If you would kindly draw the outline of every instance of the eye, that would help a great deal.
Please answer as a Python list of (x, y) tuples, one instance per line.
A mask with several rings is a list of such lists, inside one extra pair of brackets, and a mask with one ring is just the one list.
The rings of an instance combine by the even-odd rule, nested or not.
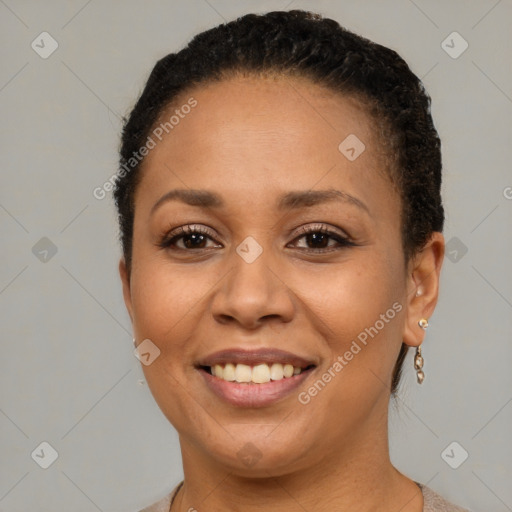
[[(207, 246), (208, 240), (214, 241), (212, 232), (209, 229), (199, 225), (186, 225), (175, 229), (163, 235), (160, 241), (157, 245), (161, 248), (183, 251), (198, 250), (196, 251), (209, 249)], [(318, 253), (323, 253), (335, 251), (348, 246), (356, 245), (345, 236), (320, 224), (315, 225), (305, 226), (299, 230), (299, 236), (294, 241), (304, 239), (306, 243), (307, 247), (296, 247), (305, 252)], [(220, 247), (220, 245), (215, 245), (212, 247)]]
[[(302, 235), (294, 240), (297, 240), (305, 239), (306, 245), (311, 244), (309, 245), (317, 246), (312, 248), (308, 247), (298, 247), (306, 252), (322, 253), (335, 251), (348, 246), (352, 246), (356, 245), (345, 236), (320, 224), (316, 225), (302, 227), (299, 233)], [(330, 241), (335, 241), (334, 246), (329, 244)]]
[[(164, 235), (158, 245), (160, 248), (173, 248), (186, 251), (192, 249), (200, 250), (207, 249), (205, 245), (209, 239), (213, 240), (211, 231), (203, 226), (195, 225), (184, 225)], [(183, 241), (183, 246), (179, 246), (179, 241)]]

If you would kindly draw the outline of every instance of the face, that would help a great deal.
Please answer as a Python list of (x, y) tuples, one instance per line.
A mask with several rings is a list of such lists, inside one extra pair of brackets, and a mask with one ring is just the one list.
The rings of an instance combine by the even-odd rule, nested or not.
[(126, 303), (138, 343), (149, 338), (161, 354), (143, 369), (151, 392), (164, 414), (179, 432), (183, 450), (206, 465), (220, 465), (242, 475), (282, 474), (336, 458), (385, 429), (392, 372), (403, 338), (412, 345), (420, 343), (421, 329), (412, 327), (422, 313), (409, 297), (421, 279), (404, 262), (400, 233), (400, 200), (386, 173), (381, 143), (372, 131), (373, 123), (357, 101), (323, 89), (307, 81), (287, 78), (239, 77), (197, 88), (181, 98), (177, 108), (192, 96), (198, 103), (147, 155), (136, 195), (131, 275), (120, 262)]

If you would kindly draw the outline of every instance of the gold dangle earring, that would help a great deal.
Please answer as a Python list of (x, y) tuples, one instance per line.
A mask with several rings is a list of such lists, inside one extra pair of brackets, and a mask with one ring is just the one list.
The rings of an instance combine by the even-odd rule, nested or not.
[[(421, 343), (416, 349), (416, 353), (414, 359), (414, 367), (417, 373), (417, 382), (421, 385), (424, 380), (425, 376), (422, 369), (424, 364), (424, 360), (421, 353)], [(429, 324), (427, 319), (423, 318), (417, 324), (424, 330), (426, 330)]]

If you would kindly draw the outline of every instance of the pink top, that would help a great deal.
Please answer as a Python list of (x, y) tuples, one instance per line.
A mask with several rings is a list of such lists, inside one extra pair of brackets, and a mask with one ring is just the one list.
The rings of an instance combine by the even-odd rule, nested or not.
[[(446, 500), (425, 485), (416, 482), (423, 494), (424, 502), (423, 512), (471, 512), (468, 510), (457, 506)], [(150, 506), (143, 509), (139, 512), (169, 512), (172, 501), (179, 490), (183, 483), (182, 481), (174, 490), (162, 499)]]

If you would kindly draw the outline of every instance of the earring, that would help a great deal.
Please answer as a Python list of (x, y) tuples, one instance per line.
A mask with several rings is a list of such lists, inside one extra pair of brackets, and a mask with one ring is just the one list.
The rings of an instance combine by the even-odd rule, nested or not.
[[(424, 380), (425, 376), (423, 370), (422, 370), (424, 362), (423, 357), (421, 353), (421, 343), (416, 349), (416, 353), (414, 359), (414, 367), (417, 373), (417, 382), (421, 385)], [(426, 330), (429, 324), (427, 319), (423, 318), (417, 324), (424, 330)]]

